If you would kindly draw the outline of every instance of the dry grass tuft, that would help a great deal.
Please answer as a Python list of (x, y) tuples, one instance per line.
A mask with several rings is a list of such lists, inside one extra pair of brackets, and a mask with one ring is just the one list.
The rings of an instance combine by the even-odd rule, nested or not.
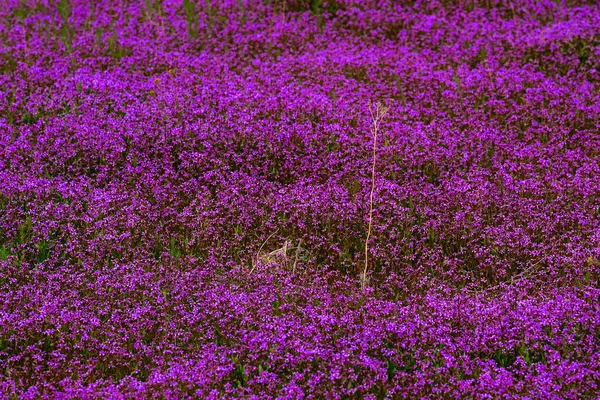
[(309, 257), (309, 252), (302, 245), (302, 239), (299, 239), (295, 247), (291, 240), (285, 240), (282, 246), (271, 251), (264, 251), (262, 250), (265, 244), (273, 235), (271, 235), (263, 244), (259, 249), (252, 263), (252, 267), (249, 273), (251, 274), (258, 266), (271, 267), (275, 266), (289, 270), (291, 270), (295, 274), (298, 263), (307, 261)]

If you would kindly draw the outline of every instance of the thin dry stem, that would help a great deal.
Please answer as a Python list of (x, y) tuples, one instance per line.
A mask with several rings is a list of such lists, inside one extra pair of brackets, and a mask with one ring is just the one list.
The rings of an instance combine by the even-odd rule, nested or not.
[(368, 245), (372, 230), (373, 216), (373, 200), (375, 188), (376, 155), (377, 147), (377, 139), (380, 129), (380, 124), (391, 107), (380, 102), (377, 102), (374, 106), (369, 102), (369, 110), (372, 122), (371, 127), (371, 133), (373, 137), (373, 153), (371, 173), (371, 187), (369, 201), (369, 215), (367, 236), (365, 242), (365, 255), (364, 268), (361, 277), (361, 287), (363, 291), (365, 290), (367, 281), (368, 263)]
[(257, 266), (259, 258), (260, 253), (263, 248), (270, 238), (274, 236), (279, 230), (278, 228), (277, 230), (270, 235), (262, 244), (258, 250), (255, 258), (252, 263), (252, 267), (250, 271), (249, 270), (249, 275), (253, 273), (253, 272)]
[(299, 239), (298, 246), (297, 244), (296, 250), (295, 257), (292, 270), (292, 274), (296, 272), (296, 268), (299, 256), (300, 253), (302, 249), (301, 244), (302, 246), (302, 239)]

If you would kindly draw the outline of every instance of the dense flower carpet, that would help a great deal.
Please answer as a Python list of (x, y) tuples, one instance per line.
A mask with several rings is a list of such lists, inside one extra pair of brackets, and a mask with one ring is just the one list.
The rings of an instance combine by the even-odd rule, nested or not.
[(364, 0), (101, 0), (3, 0), (0, 6), (0, 398), (102, 398), (567, 399), (595, 398), (600, 391), (600, 5), (594, 0), (426, 0), (422, 1)]

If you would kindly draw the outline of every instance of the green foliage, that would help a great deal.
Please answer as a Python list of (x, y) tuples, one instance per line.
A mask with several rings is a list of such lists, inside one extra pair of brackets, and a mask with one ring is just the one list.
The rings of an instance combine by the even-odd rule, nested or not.
[(215, 11), (214, 11), (211, 0), (205, 0), (205, 3), (204, 12), (206, 16), (206, 25), (210, 33), (211, 32), (212, 32), (213, 21), (216, 17)]
[(56, 191), (53, 195), (56, 202), (57, 202), (60, 204), (71, 205), (73, 201), (73, 200), (70, 196), (64, 197), (59, 193), (57, 192)]
[(20, 20), (24, 20), (31, 12), (31, 10), (27, 5), (27, 4), (22, 1), (19, 5), (19, 7), (14, 10), (14, 17)]
[(22, 124), (27, 125), (34, 125), (40, 118), (38, 114), (39, 113), (35, 113), (25, 112), (22, 117), (21, 120)]
[(57, 5), (60, 17), (66, 24), (71, 16), (72, 10), (68, 0), (60, 0)]
[(516, 360), (517, 356), (514, 350), (504, 351), (497, 349), (490, 358), (495, 361), (498, 366), (504, 368), (510, 367)]
[(281, 304), (281, 300), (279, 299), (274, 300), (271, 304), (273, 308), (273, 316), (280, 316), (282, 315)]
[(595, 259), (591, 256), (587, 259), (588, 264), (593, 265), (597, 267), (600, 267), (600, 261)]
[(238, 236), (242, 236), (244, 231), (242, 226), (238, 224), (234, 226), (234, 234)]
[(198, 16), (195, 3), (191, 0), (183, 0), (183, 5), (185, 13), (187, 29), (188, 29), (188, 34), (190, 38), (197, 38), (197, 33)]
[(211, 0), (205, 0), (205, 11), (207, 15), (212, 16), (213, 16), (213, 13), (212, 4)]
[(400, 369), (400, 366), (389, 360), (386, 362), (387, 368), (387, 378), (390, 383), (393, 381), (395, 374), (398, 369)]
[(45, 240), (42, 240), (42, 241), (36, 244), (35, 246), (38, 251), (37, 262), (41, 263), (48, 259), (50, 255), (51, 251), (49, 242)]
[(69, 19), (72, 13), (72, 10), (68, 0), (61, 0), (57, 5), (59, 14), (63, 22), (60, 31), (60, 38), (64, 45), (67, 52), (71, 52), (72, 48), (72, 37), (73, 35), (72, 30), (69, 24)]
[(236, 387), (241, 387), (245, 386), (248, 382), (248, 377), (246, 373), (244, 364), (239, 361), (239, 357), (236, 355), (231, 358), (234, 363), (234, 370), (233, 385)]
[(2, 245), (4, 246), (0, 247), (0, 260), (3, 261), (7, 260), (8, 258), (11, 254), (10, 248), (7, 248), (6, 245)]
[(162, 15), (163, 13), (162, 4), (163, 0), (144, 0), (146, 10), (147, 14), (147, 18), (151, 19), (155, 14)]
[(100, 28), (96, 26), (95, 31), (96, 46), (99, 47), (102, 45), (102, 32)]
[(24, 222), (19, 226), (19, 230), (17, 240), (17, 244), (24, 244), (28, 242), (31, 238), (32, 234), (32, 220), (30, 215), (27, 215), (27, 216)]
[(334, 152), (335, 150), (339, 149), (338, 139), (338, 135), (336, 134), (332, 134), (326, 146), (327, 152), (330, 153)]
[(521, 345), (518, 350), (518, 354), (523, 358), (528, 366), (534, 363), (543, 362), (545, 362), (544, 352), (537, 352), (533, 351), (530, 349), (525, 345)]
[(117, 35), (114, 33), (108, 38), (108, 49), (109, 55), (117, 61), (121, 61), (123, 57), (131, 55), (132, 51), (128, 48), (121, 45), (119, 42)]
[(322, 7), (323, 5), (323, 0), (311, 0), (310, 3), (310, 8), (312, 13), (315, 14), (321, 14), (323, 11)]
[(453, 80), (456, 86), (457, 93), (461, 91), (461, 80), (459, 76), (455, 73), (453, 73)]
[(175, 258), (178, 259), (181, 257), (181, 251), (178, 247), (176, 241), (174, 237), (172, 237), (170, 241), (169, 250), (169, 254), (170, 256)]

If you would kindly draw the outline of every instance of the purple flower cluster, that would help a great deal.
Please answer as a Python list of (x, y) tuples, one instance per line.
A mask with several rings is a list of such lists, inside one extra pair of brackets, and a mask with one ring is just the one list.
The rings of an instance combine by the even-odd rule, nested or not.
[[(594, 398), (600, 390), (600, 7), (595, 0), (432, 0), (416, 1), (372, 0), (100, 0), (3, 0), (0, 10), (0, 398), (31, 398), (470, 398), (569, 399)], [(378, 101), (390, 107), (379, 128), (367, 281), (361, 283), (369, 218), (373, 143), (369, 105)]]

